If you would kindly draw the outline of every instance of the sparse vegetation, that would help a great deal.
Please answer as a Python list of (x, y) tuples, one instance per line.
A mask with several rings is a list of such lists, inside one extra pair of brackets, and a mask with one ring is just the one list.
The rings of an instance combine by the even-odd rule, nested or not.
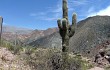
[(2, 44), (1, 46), (5, 48), (6, 48), (11, 51), (15, 54), (19, 54), (20, 51), (22, 51), (23, 47), (19, 45), (16, 46), (16, 48), (14, 44), (4, 40), (0, 40), (2, 41), (1, 45)]
[[(62, 62), (63, 64), (62, 59), (62, 54), (61, 50), (52, 48), (42, 49), (43, 48), (38, 48), (34, 50), (33, 53), (29, 54), (31, 55), (21, 53), (23, 54), (19, 55), (24, 59), (27, 64), (29, 64), (29, 65), (32, 69), (33, 70), (45, 70), (43, 69), (48, 70), (61, 70), (62, 68), (61, 69), (62, 65)], [(77, 54), (77, 56), (71, 54), (71, 56), (70, 55), (68, 59), (67, 70), (75, 70), (73, 69), (78, 70), (83, 70), (81, 69), (86, 70), (89, 68), (90, 68), (89, 62), (88, 64), (87, 61), (83, 60), (82, 60), (81, 56), (78, 56)], [(75, 57), (70, 57), (72, 56), (76, 56)]]

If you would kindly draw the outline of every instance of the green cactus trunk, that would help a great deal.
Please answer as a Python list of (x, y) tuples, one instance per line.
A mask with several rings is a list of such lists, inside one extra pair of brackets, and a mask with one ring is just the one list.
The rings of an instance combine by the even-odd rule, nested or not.
[(2, 43), (2, 27), (3, 19), (0, 15), (0, 47)]
[(68, 11), (67, 0), (63, 0), (63, 4), (62, 8), (63, 12), (63, 18), (66, 18), (68, 21)]
[(62, 48), (63, 46), (62, 51), (63, 52), (68, 52), (69, 50), (69, 38), (67, 37), (64, 39), (62, 39)]
[(62, 9), (63, 7), (62, 11), (63, 9), (63, 19), (62, 20), (58, 19), (57, 21), (59, 29), (60, 36), (62, 37), (62, 52), (68, 52), (69, 50), (68, 51), (69, 47), (69, 40), (74, 34), (75, 33), (76, 21), (77, 17), (76, 19), (76, 14), (73, 14), (72, 19), (72, 25), (69, 24), (68, 17), (68, 11), (67, 4), (67, 0), (63, 0), (63, 4)]
[(67, 70), (68, 66), (68, 58), (69, 46), (69, 42), (70, 38), (74, 35), (76, 26), (76, 20), (77, 22), (76, 18), (77, 20), (76, 15), (77, 14), (73, 14), (72, 19), (72, 25), (69, 24), (68, 17), (68, 11), (67, 0), (63, 0), (62, 3), (63, 1), (62, 5), (63, 15), (63, 19), (62, 20), (58, 19), (57, 21), (59, 29), (60, 36), (62, 37), (62, 58), (63, 62), (62, 66), (62, 70)]

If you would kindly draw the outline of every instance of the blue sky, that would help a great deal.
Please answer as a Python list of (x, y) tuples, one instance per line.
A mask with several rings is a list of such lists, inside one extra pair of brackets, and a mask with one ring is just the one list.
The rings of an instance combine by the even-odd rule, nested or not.
[[(35, 29), (45, 29), (53, 27), (57, 27), (57, 23), (56, 23), (58, 18), (62, 18), (62, 0), (0, 0), (0, 16), (3, 16), (4, 20), (4, 25), (14, 26), (26, 28)], [(71, 21), (72, 13), (75, 12), (76, 12), (78, 17), (78, 21), (86, 18), (90, 16), (101, 15), (106, 15), (110, 16), (110, 0), (68, 0), (69, 14), (70, 23)]]

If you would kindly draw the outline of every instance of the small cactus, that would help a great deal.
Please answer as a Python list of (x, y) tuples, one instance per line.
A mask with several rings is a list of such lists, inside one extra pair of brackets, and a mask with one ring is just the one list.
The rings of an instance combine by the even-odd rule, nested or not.
[(2, 27), (3, 19), (0, 15), (0, 45), (1, 47), (2, 37)]

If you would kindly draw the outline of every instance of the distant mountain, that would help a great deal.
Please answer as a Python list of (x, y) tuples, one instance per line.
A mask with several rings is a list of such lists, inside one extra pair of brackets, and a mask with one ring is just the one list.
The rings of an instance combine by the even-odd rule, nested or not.
[(10, 26), (3, 26), (3, 32), (4, 32), (16, 33), (17, 32), (19, 34), (28, 34), (32, 32), (34, 30), (31, 29), (18, 27)]
[(38, 39), (52, 34), (53, 33), (58, 31), (58, 28), (49, 28), (46, 30), (37, 30), (37, 29), (31, 32), (29, 37), (24, 41), (26, 43), (24, 44), (29, 44), (29, 43)]
[[(87, 56), (91, 56), (93, 55), (97, 52), (99, 51), (94, 49), (97, 48), (96, 46), (101, 43), (103, 43), (105, 41), (110, 40), (110, 16), (93, 16), (95, 17), (90, 17), (86, 19), (79, 22), (78, 23), (77, 27), (76, 32), (72, 38), (71, 37), (70, 44), (70, 50), (73, 52), (79, 53), (79, 52)], [(49, 47), (61, 47), (61, 38), (58, 32), (56, 32), (50, 35), (36, 40), (28, 44), (35, 47), (46, 47), (44, 48)]]
[(16, 27), (12, 26), (3, 26), (3, 32), (2, 36), (5, 40), (9, 41), (13, 41), (11, 42), (15, 41), (16, 36), (17, 36), (17, 40), (18, 39), (24, 43), (26, 44), (31, 42), (42, 37), (47, 36), (59, 30), (57, 29), (59, 28), (49, 28), (46, 30), (36, 30), (38, 29), (34, 30), (25, 28)]
[(16, 36), (17, 36), (17, 39), (23, 40), (29, 37), (29, 34), (34, 30), (31, 29), (23, 28), (11, 26), (3, 26), (3, 32), (2, 36), (5, 40), (10, 41), (14, 41)]
[(44, 48), (51, 47), (60, 47), (61, 49), (61, 38), (58, 32), (59, 31), (55, 32), (50, 35), (42, 37), (28, 44), (29, 45), (33, 46), (34, 47), (40, 47)]

